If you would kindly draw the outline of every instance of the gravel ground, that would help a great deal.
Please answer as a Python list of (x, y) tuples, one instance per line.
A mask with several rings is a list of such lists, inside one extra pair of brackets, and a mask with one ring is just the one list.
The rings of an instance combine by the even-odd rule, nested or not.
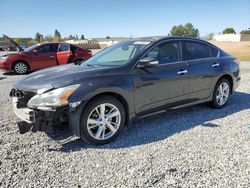
[(68, 138), (69, 135), (65, 132), (61, 135), (52, 139), (42, 132), (34, 133), (19, 134), (16, 124), (18, 120), (12, 112), (11, 101), (8, 94), (14, 81), (19, 79), (23, 76), (7, 75), (0, 74), (0, 101), (1, 105), (0, 112), (0, 187), (109, 187), (216, 187), (250, 187), (250, 131), (247, 127), (250, 123), (250, 62), (242, 62), (242, 81), (238, 91), (232, 96), (228, 106), (220, 110), (211, 109), (206, 105), (199, 105), (172, 111), (162, 115), (152, 117), (136, 122), (124, 131), (115, 142), (102, 146), (93, 146), (85, 144), (75, 137)]

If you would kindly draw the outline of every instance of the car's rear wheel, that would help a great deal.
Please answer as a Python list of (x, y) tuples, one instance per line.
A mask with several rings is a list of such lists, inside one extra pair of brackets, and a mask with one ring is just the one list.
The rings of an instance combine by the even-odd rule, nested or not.
[(13, 66), (13, 71), (17, 74), (22, 75), (28, 73), (29, 69), (29, 66), (27, 65), (28, 64), (22, 61), (17, 61)]
[(81, 117), (81, 125), (80, 129), (81, 137), (84, 141), (90, 144), (100, 145), (101, 144), (105, 144), (112, 141), (117, 137), (124, 127), (126, 116), (124, 108), (120, 101), (113, 97), (109, 96), (104, 96), (95, 99), (89, 103), (83, 111)]
[(231, 85), (227, 78), (223, 78), (219, 80), (216, 85), (213, 93), (213, 97), (212, 106), (215, 108), (223, 108), (226, 104), (228, 101), (230, 94), (231, 89)]

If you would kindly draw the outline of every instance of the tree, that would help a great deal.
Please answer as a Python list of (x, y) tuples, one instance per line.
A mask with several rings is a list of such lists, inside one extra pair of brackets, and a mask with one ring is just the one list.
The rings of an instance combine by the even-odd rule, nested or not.
[(242, 34), (250, 34), (250, 28), (247, 29), (249, 30), (243, 30), (239, 33)]
[(70, 34), (68, 38), (68, 40), (72, 40), (73, 38), (74, 37)]
[(39, 43), (43, 41), (43, 35), (38, 32), (35, 34), (35, 41), (37, 41)]
[(50, 42), (54, 41), (54, 38), (50, 35), (48, 35), (44, 37), (44, 40)]
[(80, 38), (82, 40), (86, 39), (85, 38), (83, 34), (82, 34)]
[(111, 39), (111, 37), (110, 36), (106, 36), (106, 39)]
[(206, 40), (212, 40), (214, 35), (214, 33), (210, 33), (204, 36), (205, 41)]
[(170, 32), (171, 35), (174, 36), (182, 36), (197, 37), (199, 36), (199, 30), (195, 28), (194, 27), (191, 23), (188, 23), (184, 25), (174, 26), (173, 26)]
[(60, 32), (56, 29), (54, 35), (54, 40), (58, 42), (62, 41), (61, 40), (61, 36)]
[(30, 38), (16, 38), (14, 41), (18, 43), (22, 43), (26, 44), (30, 42), (32, 39)]
[(227, 28), (223, 30), (223, 34), (236, 34), (235, 30), (232, 28)]

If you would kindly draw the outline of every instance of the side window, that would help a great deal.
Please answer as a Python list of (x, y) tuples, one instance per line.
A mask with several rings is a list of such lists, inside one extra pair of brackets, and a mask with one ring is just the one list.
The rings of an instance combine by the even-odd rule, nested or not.
[(168, 42), (161, 44), (155, 47), (148, 52), (145, 57), (157, 58), (157, 59), (159, 62), (159, 64), (164, 64), (173, 62), (177, 62), (180, 61), (181, 57), (180, 52), (179, 42)]
[(46, 53), (50, 52), (50, 45), (45, 45), (41, 46), (41, 47), (37, 49), (38, 53)]
[(210, 53), (211, 57), (217, 57), (217, 56), (219, 52), (219, 50), (215, 48), (211, 47), (210, 48)]
[(212, 57), (210, 55), (209, 46), (201, 43), (195, 42), (184, 42), (185, 52), (185, 59), (188, 60), (192, 60), (206, 58)]
[(57, 48), (56, 50), (56, 45), (52, 44), (48, 44), (50, 45), (44, 45), (37, 49), (38, 53), (45, 53), (56, 52)]
[(70, 49), (70, 45), (68, 44), (59, 44), (58, 48), (58, 52), (69, 51)]

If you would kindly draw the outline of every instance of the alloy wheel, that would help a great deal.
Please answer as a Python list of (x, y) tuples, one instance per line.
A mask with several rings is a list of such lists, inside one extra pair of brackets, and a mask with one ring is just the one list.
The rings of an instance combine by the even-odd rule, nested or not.
[(23, 74), (27, 72), (28, 68), (26, 64), (25, 66), (25, 64), (20, 62), (21, 63), (17, 63), (14, 68), (15, 72), (19, 74)]
[(108, 139), (114, 135), (116, 133), (120, 126), (121, 122), (121, 113), (118, 108), (114, 105), (109, 103), (103, 103), (94, 108), (90, 113), (87, 120), (87, 129), (89, 134), (95, 139), (100, 140), (104, 140)]
[(229, 86), (227, 82), (222, 82), (219, 86), (216, 92), (216, 99), (217, 103), (221, 106), (225, 104), (229, 96), (230, 91)]

